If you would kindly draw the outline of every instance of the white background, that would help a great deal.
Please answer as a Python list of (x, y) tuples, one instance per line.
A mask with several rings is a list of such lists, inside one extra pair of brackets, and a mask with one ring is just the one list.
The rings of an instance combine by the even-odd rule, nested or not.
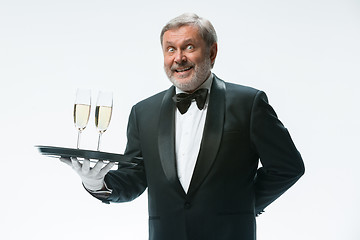
[[(79, 0), (48, 1), (44, 0), (0, 0), (0, 44), (1, 156), (0, 186), (1, 191), (0, 218), (0, 239), (97, 239), (102, 238), (147, 240), (147, 198), (146, 193), (131, 203), (106, 205), (93, 198), (83, 190), (80, 180), (72, 169), (55, 159), (41, 156), (33, 146), (38, 144), (71, 147), (76, 145), (76, 131), (73, 125), (72, 113), (76, 87), (92, 89), (94, 105), (98, 90), (112, 90), (114, 94), (114, 108), (112, 121), (108, 130), (103, 136), (103, 151), (122, 153), (126, 143), (126, 124), (131, 105), (171, 85), (164, 74), (159, 35), (161, 28), (168, 20), (185, 12), (194, 12), (212, 21), (219, 38), (219, 52), (213, 72), (226, 81), (252, 86), (264, 90), (283, 123), (289, 130), (305, 162), (307, 172), (300, 181), (267, 209), (258, 220), (258, 240), (319, 240), (353, 240), (360, 239), (359, 221), (360, 223), (359, 130), (360, 117), (357, 94), (359, 90), (360, 44), (360, 2), (355, 0), (240, 1), (190, 0), (119, 1)], [(93, 110), (88, 126), (83, 135), (82, 148), (96, 149), (97, 136)]]

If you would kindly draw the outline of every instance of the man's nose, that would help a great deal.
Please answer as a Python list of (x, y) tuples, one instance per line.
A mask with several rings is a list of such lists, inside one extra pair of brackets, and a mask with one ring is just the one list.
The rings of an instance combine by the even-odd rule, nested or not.
[(185, 53), (184, 55), (183, 51), (179, 50), (181, 51), (177, 51), (175, 56), (174, 61), (178, 64), (182, 64), (180, 63), (186, 62), (187, 59)]

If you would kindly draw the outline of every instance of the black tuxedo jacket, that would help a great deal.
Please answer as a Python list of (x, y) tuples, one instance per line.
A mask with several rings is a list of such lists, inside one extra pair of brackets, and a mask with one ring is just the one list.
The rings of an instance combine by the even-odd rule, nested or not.
[[(201, 146), (188, 193), (184, 192), (177, 175), (175, 155), (175, 105), (171, 98), (175, 93), (174, 87), (140, 102), (133, 107), (129, 118), (128, 129), (128, 142), (125, 155), (143, 158), (136, 168), (121, 168), (109, 172), (105, 178), (107, 186), (113, 190), (110, 196), (102, 200), (106, 202), (121, 202), (133, 200), (148, 187), (149, 233), (149, 240), (255, 240), (255, 216), (294, 184), (304, 172), (303, 162), (291, 139), (287, 130), (278, 119), (276, 114), (268, 103), (266, 95), (261, 91), (248, 87), (227, 83), (214, 76)], [(258, 168), (259, 158), (263, 167)]]

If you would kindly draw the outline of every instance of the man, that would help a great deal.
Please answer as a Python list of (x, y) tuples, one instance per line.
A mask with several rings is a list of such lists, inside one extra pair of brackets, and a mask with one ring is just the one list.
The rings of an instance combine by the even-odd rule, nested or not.
[[(81, 165), (77, 159), (66, 160), (79, 174), (82, 179), (84, 187), (94, 196), (105, 202), (122, 202), (134, 200), (147, 188), (148, 192), (149, 226), (149, 240), (252, 240), (256, 238), (255, 216), (296, 182), (304, 172), (303, 162), (288, 133), (267, 101), (266, 95), (261, 91), (251, 88), (224, 82), (211, 72), (217, 53), (217, 39), (215, 30), (209, 21), (201, 18), (194, 14), (184, 14), (170, 21), (161, 31), (161, 41), (164, 57), (164, 70), (174, 86), (136, 104), (130, 114), (127, 133), (128, 141), (124, 155), (142, 159), (136, 167), (110, 170), (114, 164), (109, 164), (102, 168), (102, 161), (90, 168), (87, 159)], [(258, 169), (259, 158), (263, 166)], [(193, 93), (195, 100), (189, 94)]]

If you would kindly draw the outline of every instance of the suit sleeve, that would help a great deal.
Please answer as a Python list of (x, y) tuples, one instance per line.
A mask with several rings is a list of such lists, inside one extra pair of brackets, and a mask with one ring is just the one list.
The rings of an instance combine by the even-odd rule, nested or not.
[(134, 167), (130, 168), (124, 168), (119, 166), (117, 170), (113, 170), (108, 173), (105, 177), (105, 182), (108, 188), (112, 190), (110, 194), (99, 194), (89, 193), (99, 199), (105, 203), (116, 202), (125, 202), (130, 201), (138, 197), (143, 193), (147, 186), (146, 176), (143, 162), (140, 142), (138, 129), (137, 124), (135, 107), (133, 107), (130, 114), (127, 131), (127, 136), (128, 140), (126, 148), (124, 155), (132, 157), (134, 162), (138, 164)]
[(281, 195), (295, 183), (304, 173), (304, 165), (300, 154), (297, 150), (287, 130), (277, 117), (276, 113), (268, 103), (268, 99), (264, 92), (258, 91), (254, 99), (251, 116), (250, 134), (252, 143), (261, 161), (262, 167), (258, 169), (255, 179), (255, 205), (256, 215), (261, 214), (266, 207)]

